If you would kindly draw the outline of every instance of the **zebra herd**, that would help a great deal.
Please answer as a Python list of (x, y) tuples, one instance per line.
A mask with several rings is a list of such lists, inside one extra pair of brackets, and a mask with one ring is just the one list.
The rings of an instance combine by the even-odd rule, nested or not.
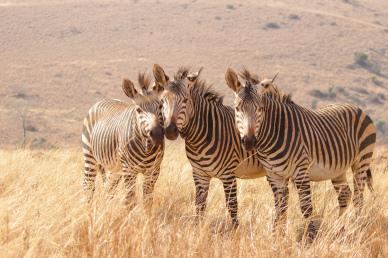
[[(238, 227), (237, 178), (250, 179), (266, 176), (274, 194), (275, 204), (275, 227), (282, 227), (286, 218), (288, 195), (288, 182), (292, 181), (298, 190), (301, 212), (306, 219), (310, 219), (313, 213), (310, 181), (331, 180), (337, 193), (341, 216), (349, 204), (351, 193), (346, 177), (347, 168), (352, 168), (354, 187), (353, 201), (358, 214), (363, 204), (363, 192), (366, 183), (372, 191), (372, 178), (370, 166), (376, 139), (376, 130), (370, 117), (358, 107), (352, 105), (334, 104), (318, 110), (311, 110), (294, 103), (290, 96), (279, 89), (274, 83), (274, 79), (259, 80), (258, 76), (245, 69), (239, 74), (229, 68), (225, 75), (226, 85), (235, 92), (234, 108), (223, 104), (223, 98), (200, 78), (201, 69), (193, 74), (186, 68), (180, 68), (171, 80), (160, 65), (155, 64), (153, 68), (154, 81), (153, 86), (145, 74), (139, 74), (139, 84), (143, 93), (138, 92), (130, 80), (124, 78), (122, 87), (125, 94), (132, 100), (128, 103), (117, 100), (103, 100), (93, 106), (84, 120), (82, 140), (85, 165), (83, 185), (88, 203), (92, 200), (96, 175), (99, 170), (105, 179), (105, 170), (110, 171), (108, 191), (112, 194), (122, 176), (127, 192), (126, 202), (130, 204), (134, 194), (133, 187), (138, 173), (144, 173), (144, 195), (147, 199), (152, 197), (153, 188), (159, 174), (164, 151), (164, 136), (170, 140), (175, 140), (179, 135), (184, 139), (186, 154), (193, 170), (193, 177), (196, 190), (195, 202), (197, 215), (202, 216), (206, 208), (206, 202), (211, 178), (219, 178), (223, 183), (226, 204), (234, 226)], [(314, 238), (317, 232), (311, 220), (308, 227), (309, 237)]]

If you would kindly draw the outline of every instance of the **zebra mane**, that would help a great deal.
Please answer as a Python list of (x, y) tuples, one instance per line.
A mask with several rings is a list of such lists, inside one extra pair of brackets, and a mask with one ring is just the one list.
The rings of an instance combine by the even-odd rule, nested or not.
[(266, 91), (265, 88), (262, 92), (262, 95), (271, 99), (276, 100), (282, 103), (289, 104), (295, 103), (293, 102), (291, 94), (286, 93), (278, 89), (280, 88), (276, 87), (278, 86), (272, 85), (276, 91), (272, 91), (270, 90)]
[(180, 80), (185, 79), (188, 74), (190, 69), (189, 67), (185, 67), (183, 66), (179, 68), (176, 74), (174, 74), (174, 80)]
[(150, 92), (149, 91), (149, 87), (151, 83), (151, 81), (148, 75), (144, 72), (143, 73), (139, 73), (138, 78), (138, 82), (142, 90), (143, 95), (149, 95), (152, 93)]
[(159, 94), (156, 93), (152, 91), (150, 92), (148, 92), (147, 95), (138, 94), (136, 98), (133, 99), (133, 102), (138, 105), (145, 105), (153, 103), (160, 101)]
[(142, 94), (139, 93), (133, 100), (135, 104), (140, 105), (146, 105), (151, 103), (158, 102), (160, 99), (160, 94), (152, 89), (152, 87), (150, 90), (151, 81), (150, 77), (145, 73), (147, 72), (143, 72), (138, 74), (138, 82), (141, 89)]
[(242, 71), (239, 74), (241, 78), (247, 81), (251, 81), (250, 80), (252, 76), (249, 70), (248, 70), (244, 67)]
[(204, 80), (197, 79), (192, 85), (188, 86), (185, 85), (183, 79), (186, 78), (191, 68), (185, 67), (180, 67), (177, 72), (174, 76), (174, 81), (170, 82), (165, 86), (165, 90), (167, 90), (179, 94), (184, 91), (188, 90), (191, 96), (195, 98), (195, 97), (199, 97), (206, 100), (216, 103), (223, 103), (223, 96), (222, 96), (212, 88), (212, 86), (207, 84)]
[(242, 71), (239, 74), (240, 77), (244, 80), (250, 84), (256, 84), (260, 81), (257, 75), (256, 74), (252, 74), (246, 67), (243, 67)]
[(272, 92), (268, 92), (263, 95), (269, 98), (276, 100), (282, 103), (284, 103), (289, 104), (294, 103), (291, 97), (291, 94), (284, 94), (278, 95)]
[(165, 90), (170, 91), (174, 93), (179, 94), (183, 91), (185, 90), (185, 86), (182, 80), (180, 79), (179, 79), (168, 83), (165, 87)]
[(209, 101), (212, 102), (219, 104), (222, 104), (224, 96), (221, 95), (213, 89), (212, 85), (208, 85), (205, 80), (196, 80), (192, 86), (190, 86), (190, 91), (192, 96), (195, 97), (197, 96)]

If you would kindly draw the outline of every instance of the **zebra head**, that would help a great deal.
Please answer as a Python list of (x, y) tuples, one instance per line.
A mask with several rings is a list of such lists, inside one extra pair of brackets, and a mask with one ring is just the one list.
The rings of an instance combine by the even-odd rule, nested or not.
[(250, 74), (248, 70), (244, 69), (239, 76), (245, 80), (245, 84), (243, 86), (239, 81), (237, 73), (229, 67), (224, 77), (227, 83), (227, 84), (235, 93), (235, 99), (234, 104), (235, 112), (236, 126), (239, 132), (244, 149), (251, 151), (255, 146), (257, 141), (256, 137), (258, 136), (260, 126), (264, 116), (263, 107), (261, 99), (261, 95), (258, 91), (260, 80), (254, 75)]
[(123, 80), (122, 88), (125, 94), (134, 101), (135, 105), (135, 110), (137, 118), (137, 125), (141, 134), (141, 137), (145, 140), (147, 147), (149, 142), (153, 143), (156, 147), (162, 144), (164, 139), (163, 118), (161, 111), (161, 103), (157, 94), (157, 91), (154, 87), (152, 91), (149, 91), (150, 80), (144, 73), (139, 75), (139, 84), (141, 87), (143, 94), (138, 93), (134, 85), (130, 80), (126, 79)]
[(189, 88), (197, 79), (202, 69), (202, 68), (196, 73), (189, 74), (189, 69), (185, 68), (180, 68), (174, 77), (173, 81), (162, 82), (165, 76), (163, 70), (160, 66), (154, 65), (154, 74), (155, 80), (159, 83), (157, 78), (162, 78), (161, 83), (164, 84), (164, 91), (162, 95), (162, 112), (165, 123), (165, 130), (166, 138), (170, 140), (175, 140), (184, 127), (185, 128), (191, 117), (193, 112), (193, 106), (192, 99), (190, 95)]

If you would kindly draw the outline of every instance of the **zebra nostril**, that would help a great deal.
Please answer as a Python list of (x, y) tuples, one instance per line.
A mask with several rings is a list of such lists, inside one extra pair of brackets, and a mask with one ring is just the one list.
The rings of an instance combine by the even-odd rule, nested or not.
[(163, 141), (164, 137), (163, 128), (160, 126), (158, 126), (154, 128), (150, 131), (150, 136), (153, 141), (156, 145), (160, 145)]
[(247, 151), (249, 151), (253, 149), (256, 143), (256, 140), (254, 136), (244, 136), (241, 140), (242, 144)]
[(179, 134), (178, 129), (175, 123), (171, 123), (166, 127), (165, 132), (165, 134), (167, 138), (167, 139), (171, 140), (175, 140), (178, 136)]

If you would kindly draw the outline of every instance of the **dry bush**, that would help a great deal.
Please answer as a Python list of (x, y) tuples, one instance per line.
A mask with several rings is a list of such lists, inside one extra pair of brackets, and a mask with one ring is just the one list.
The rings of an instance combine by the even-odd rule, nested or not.
[(379, 64), (375, 61), (371, 61), (369, 57), (366, 53), (362, 52), (358, 52), (354, 53), (354, 64), (359, 66), (360, 67), (365, 69), (372, 73), (379, 75), (381, 75), (381, 68)]
[(83, 206), (81, 185), (82, 173), (82, 158), (80, 151), (60, 150), (40, 152), (24, 150), (10, 151), (0, 151), (0, 257), (153, 257), (290, 257), (372, 257), (388, 255), (388, 225), (387, 214), (388, 206), (386, 190), (388, 183), (387, 175), (388, 151), (379, 151), (373, 172), (375, 188), (375, 194), (366, 193), (366, 207), (361, 217), (355, 219), (353, 206), (341, 219), (337, 219), (337, 207), (336, 196), (330, 182), (315, 183), (313, 189), (315, 209), (318, 216), (322, 218), (320, 232), (315, 242), (309, 246), (297, 242), (298, 235), (304, 224), (298, 204), (296, 190), (291, 186), (289, 214), (285, 236), (272, 235), (272, 221), (274, 213), (272, 193), (265, 179), (238, 181), (239, 215), (241, 224), (237, 231), (227, 231), (230, 221), (225, 205), (221, 183), (216, 180), (212, 181), (208, 208), (205, 218), (198, 223), (195, 218), (194, 195), (194, 185), (191, 176), (191, 169), (185, 157), (182, 144), (169, 144), (160, 177), (156, 185), (153, 205), (143, 205), (141, 201), (141, 177), (137, 184), (138, 204), (133, 210), (129, 211), (122, 205), (123, 185), (119, 185), (119, 191), (114, 199), (108, 200), (98, 176), (95, 199), (90, 207)]

